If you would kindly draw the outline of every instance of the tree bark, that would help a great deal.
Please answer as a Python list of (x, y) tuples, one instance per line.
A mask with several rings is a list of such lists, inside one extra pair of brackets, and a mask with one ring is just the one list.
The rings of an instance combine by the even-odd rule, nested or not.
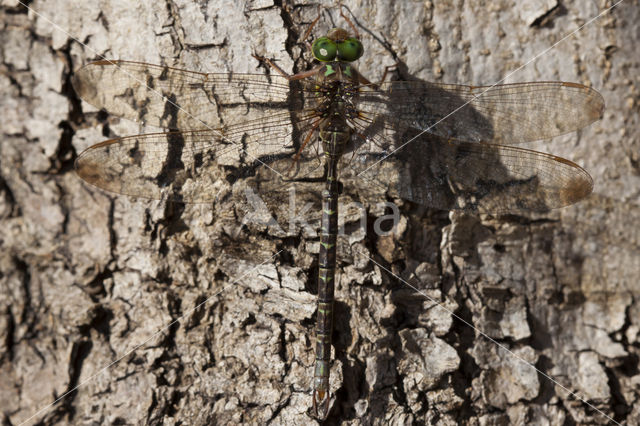
[[(0, 132), (0, 403), (5, 423), (258, 424), (309, 424), (314, 354), (315, 297), (318, 243), (317, 229), (300, 229), (291, 235), (278, 213), (280, 228), (255, 220), (241, 226), (243, 217), (231, 198), (207, 205), (170, 203), (129, 198), (100, 191), (80, 181), (72, 164), (82, 150), (107, 138), (155, 131), (98, 111), (78, 98), (70, 83), (74, 70), (94, 59), (121, 59), (169, 65), (201, 72), (265, 72), (252, 53), (272, 58), (287, 72), (306, 71), (312, 62), (301, 37), (319, 12), (315, 6), (282, 2), (71, 0), (29, 2), (28, 9), (14, 0), (3, 0), (1, 12)], [(338, 238), (338, 271), (334, 320), (331, 421), (352, 424), (640, 423), (639, 385), (640, 283), (639, 55), (640, 9), (637, 1), (628, 0), (591, 22), (614, 4), (610, 1), (477, 1), (397, 2), (344, 1), (345, 14), (358, 29), (366, 50), (357, 67), (370, 81), (379, 81), (386, 66), (397, 64), (403, 77), (470, 85), (559, 80), (591, 85), (606, 98), (604, 118), (581, 131), (526, 147), (570, 159), (591, 172), (595, 193), (577, 205), (543, 214), (480, 216), (433, 210), (398, 200), (401, 216), (397, 232), (383, 237), (371, 232), (374, 220), (386, 214), (384, 207), (368, 205), (368, 232), (359, 227), (360, 211), (342, 207), (340, 222), (348, 232)], [(331, 2), (311, 34), (317, 37), (333, 26), (348, 26)]]

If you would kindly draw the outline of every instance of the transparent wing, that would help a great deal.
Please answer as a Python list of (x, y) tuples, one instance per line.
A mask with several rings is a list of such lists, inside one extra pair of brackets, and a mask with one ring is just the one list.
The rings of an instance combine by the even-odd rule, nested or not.
[(579, 129), (601, 118), (604, 110), (603, 97), (595, 90), (575, 83), (557, 82), (535, 82), (490, 86), (463, 86), (416, 81), (383, 83), (378, 90), (372, 88), (363, 88), (357, 105), (362, 121), (369, 123), (379, 122), (378, 126), (401, 131), (410, 128), (422, 130), (446, 138), (452, 138), (463, 141), (511, 144), (546, 139)]
[(345, 166), (345, 175), (365, 198), (375, 196), (374, 192), (387, 193), (431, 207), (441, 209), (458, 209), (470, 212), (503, 214), (527, 211), (544, 211), (573, 204), (591, 193), (593, 186), (592, 179), (586, 171), (571, 161), (552, 155), (520, 148), (479, 142), (475, 143), (442, 138), (432, 135), (421, 135), (403, 149), (386, 158), (379, 153), (361, 151), (352, 157)]
[(216, 128), (243, 120), (240, 116), (250, 109), (261, 110), (268, 114), (272, 111), (300, 107), (290, 95), (290, 84), (288, 80), (278, 75), (269, 76), (261, 74), (207, 74), (152, 64), (123, 61), (105, 61), (87, 64), (76, 72), (73, 78), (73, 86), (80, 97), (98, 108), (103, 108), (112, 114), (150, 125), (171, 129), (191, 129)]
[[(363, 88), (357, 106), (358, 112), (349, 119), (356, 134), (343, 159), (342, 180), (350, 180), (364, 192), (395, 192), (401, 197), (436, 208), (498, 213), (555, 208), (575, 202), (591, 193), (592, 179), (582, 168), (568, 161), (551, 155), (489, 143), (504, 139), (515, 142), (549, 137), (582, 127), (601, 116), (603, 105), (600, 94), (583, 86), (566, 83), (529, 83), (493, 87), (489, 89), (415, 82), (386, 83), (378, 90)], [(205, 74), (141, 63), (100, 61), (83, 67), (74, 78), (74, 86), (84, 100), (121, 116), (171, 128), (209, 128), (202, 130), (141, 135), (105, 141), (80, 154), (76, 165), (79, 175), (88, 182), (106, 190), (133, 196), (189, 202), (208, 202), (216, 199), (225, 188), (221, 182), (251, 175), (263, 194), (278, 190), (281, 183), (292, 177), (321, 180), (323, 172), (321, 151), (316, 134), (322, 119), (314, 108), (317, 96), (313, 81), (291, 81), (279, 76), (236, 74)], [(459, 107), (452, 117), (436, 122)], [(419, 134), (431, 125), (430, 134)]]
[[(258, 74), (207, 74), (143, 63), (120, 61), (100, 61), (83, 66), (73, 78), (74, 88), (84, 100), (115, 115), (161, 127), (188, 130), (126, 137), (103, 142), (84, 151), (75, 162), (78, 173), (87, 182), (106, 190), (132, 196), (157, 199), (165, 198), (185, 202), (206, 202), (215, 200), (219, 192), (215, 182), (223, 167), (240, 177), (253, 173), (258, 167), (265, 166), (272, 176), (281, 180), (322, 175), (322, 159), (315, 135), (319, 118), (313, 107), (304, 104), (316, 98), (314, 86), (310, 82), (290, 81), (283, 77)], [(299, 153), (302, 143), (307, 148)]]
[(80, 154), (76, 161), (76, 171), (81, 178), (93, 185), (108, 191), (138, 197), (195, 203), (215, 201), (227, 187), (227, 183), (255, 174), (258, 168), (263, 168), (270, 172), (273, 183), (269, 188), (277, 188), (278, 182), (287, 181), (291, 175), (322, 175), (321, 155), (305, 155), (294, 162), (293, 155), (297, 150), (291, 141), (295, 134), (311, 132), (315, 126), (313, 114), (299, 115), (293, 126), (290, 112), (279, 112), (268, 117), (214, 130), (176, 131), (164, 133), (146, 134), (113, 139), (94, 145)]

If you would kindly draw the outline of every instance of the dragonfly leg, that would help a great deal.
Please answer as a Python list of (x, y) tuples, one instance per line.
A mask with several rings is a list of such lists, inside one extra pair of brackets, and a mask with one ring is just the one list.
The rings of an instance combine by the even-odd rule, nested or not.
[(312, 47), (312, 46), (308, 39), (310, 35), (312, 30), (315, 26), (319, 20), (322, 15), (321, 10), (321, 9), (325, 7), (321, 5), (318, 5), (318, 16), (312, 22), (304, 33), (302, 38), (309, 51), (311, 51)]
[(360, 73), (358, 77), (360, 84), (372, 87), (374, 89), (379, 89), (379, 86), (383, 84), (386, 80), (387, 76), (390, 72), (398, 69), (398, 64), (386, 66), (382, 77), (380, 81), (374, 84), (361, 74)]
[(393, 64), (393, 65), (386, 66), (382, 77), (380, 81), (376, 84), (380, 85), (384, 82), (387, 76), (390, 72), (391, 71), (396, 71), (398, 70), (398, 66), (397, 64)]
[(251, 55), (261, 63), (266, 63), (270, 67), (274, 69), (281, 75), (287, 79), (291, 81), (295, 80), (299, 80), (311, 77), (317, 74), (318, 70), (321, 66), (311, 69), (311, 70), (291, 75), (286, 72), (280, 67), (272, 60), (268, 58), (255, 54)]
[(353, 31), (355, 38), (359, 39), (360, 38), (359, 33), (357, 29), (353, 23), (343, 12), (343, 7), (346, 8), (346, 6), (342, 5), (341, 1), (339, 4), (340, 12), (341, 17), (346, 21)]
[(301, 155), (304, 149), (311, 139), (315, 130), (317, 129), (322, 121), (323, 120), (317, 120), (313, 125), (312, 129), (310, 130), (309, 131), (307, 135), (295, 156), (294, 159), (295, 162), (298, 162)]

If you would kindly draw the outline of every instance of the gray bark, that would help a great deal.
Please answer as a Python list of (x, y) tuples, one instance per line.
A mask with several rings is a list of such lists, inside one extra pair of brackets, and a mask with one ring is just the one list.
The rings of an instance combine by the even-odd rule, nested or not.
[[(307, 230), (285, 237), (269, 226), (252, 223), (240, 228), (241, 216), (230, 201), (212, 205), (181, 205), (116, 196), (86, 185), (73, 172), (73, 161), (80, 151), (109, 137), (153, 131), (128, 121), (101, 114), (75, 96), (69, 76), (84, 63), (103, 57), (171, 65), (203, 72), (262, 72), (251, 52), (274, 58), (288, 72), (307, 69), (309, 57), (299, 39), (317, 14), (316, 6), (264, 1), (227, 2), (92, 0), (31, 1), (29, 13), (14, 0), (4, 0), (0, 9), (0, 133), (0, 407), (6, 424), (33, 423), (230, 424), (241, 423), (308, 424), (313, 354), (317, 236)], [(381, 78), (385, 66), (399, 62), (401, 71), (423, 80), (470, 84), (562, 80), (591, 85), (603, 94), (607, 107), (604, 118), (584, 130), (529, 147), (573, 160), (592, 173), (595, 193), (577, 205), (543, 214), (496, 217), (434, 211), (404, 202), (399, 233), (379, 238), (360, 231), (339, 238), (332, 388), (336, 396), (329, 419), (346, 424), (487, 424), (640, 423), (638, 358), (640, 342), (640, 208), (639, 37), (640, 9), (637, 1), (628, 0), (565, 40), (561, 39), (612, 5), (612, 1), (477, 1), (395, 2), (345, 1), (367, 49), (357, 68), (373, 82)], [(333, 8), (334, 25), (321, 18), (313, 35), (345, 22)], [(355, 229), (359, 215), (343, 208), (347, 229)], [(559, 41), (558, 45), (529, 64), (528, 60)], [(368, 218), (380, 217), (384, 210), (372, 208)], [(57, 397), (80, 386), (53, 406)], [(429, 300), (402, 282), (414, 284)], [(403, 279), (393, 277), (371, 258)]]

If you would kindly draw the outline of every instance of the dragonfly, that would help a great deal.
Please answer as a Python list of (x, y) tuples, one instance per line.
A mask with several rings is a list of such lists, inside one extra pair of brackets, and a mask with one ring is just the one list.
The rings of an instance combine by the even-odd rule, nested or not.
[[(317, 64), (307, 71), (289, 75), (270, 59), (254, 56), (265, 67), (262, 73), (203, 73), (147, 63), (102, 60), (85, 65), (73, 76), (73, 86), (82, 99), (115, 115), (169, 130), (165, 132), (120, 137), (95, 144), (76, 157), (76, 172), (85, 182), (107, 191), (135, 197), (191, 203), (217, 203), (229, 187), (251, 177), (259, 193), (266, 197), (279, 191), (285, 183), (299, 185), (306, 190), (321, 191), (320, 247), (318, 257), (316, 342), (312, 400), (314, 415), (326, 419), (330, 410), (331, 341), (336, 264), (338, 200), (347, 183), (365, 198), (373, 193), (402, 198), (436, 209), (455, 209), (472, 213), (502, 214), (550, 210), (575, 203), (592, 193), (593, 180), (585, 170), (568, 159), (511, 145), (550, 138), (577, 130), (603, 117), (604, 98), (592, 88), (571, 82), (532, 82), (487, 86), (469, 86), (417, 81), (369, 81), (352, 64), (365, 53), (356, 27), (343, 15), (350, 29), (334, 28), (308, 46)], [(305, 32), (307, 38), (318, 19)]]

